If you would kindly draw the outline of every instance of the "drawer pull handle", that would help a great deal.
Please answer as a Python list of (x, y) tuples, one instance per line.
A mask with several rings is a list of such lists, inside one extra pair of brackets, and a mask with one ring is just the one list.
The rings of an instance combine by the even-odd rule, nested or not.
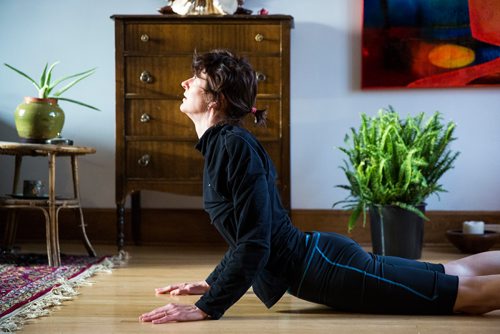
[(150, 155), (148, 154), (143, 155), (138, 161), (138, 164), (143, 167), (145, 167), (149, 165), (150, 161)]
[(146, 123), (150, 121), (151, 119), (150, 115), (146, 113), (143, 113), (140, 118), (140, 122), (142, 123)]
[(140, 38), (142, 42), (148, 42), (150, 39), (149, 35), (146, 34), (142, 34)]
[(257, 81), (265, 81), (267, 78), (265, 74), (261, 72), (257, 72), (255, 73)]
[(144, 82), (145, 83), (151, 83), (155, 80), (153, 80), (153, 76), (147, 71), (143, 71), (140, 75), (140, 81)]
[(262, 34), (258, 33), (259, 34), (255, 35), (255, 41), (260, 42), (262, 42), (264, 40), (264, 36)]

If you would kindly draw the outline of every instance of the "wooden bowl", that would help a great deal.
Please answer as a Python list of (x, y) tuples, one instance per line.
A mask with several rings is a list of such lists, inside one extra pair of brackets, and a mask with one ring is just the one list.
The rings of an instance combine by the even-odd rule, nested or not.
[(494, 231), (490, 231), (486, 230), (484, 234), (466, 234), (462, 233), (462, 230), (446, 230), (446, 236), (449, 241), (463, 253), (478, 253), (486, 251), (490, 249), (496, 242), (500, 241), (500, 233)]

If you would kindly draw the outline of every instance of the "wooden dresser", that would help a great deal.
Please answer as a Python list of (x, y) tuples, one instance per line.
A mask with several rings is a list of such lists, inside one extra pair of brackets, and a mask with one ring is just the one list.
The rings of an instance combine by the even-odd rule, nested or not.
[(117, 244), (120, 251), (124, 245), (124, 207), (127, 196), (131, 193), (132, 219), (132, 234), (137, 244), (140, 240), (140, 190), (149, 190), (201, 196), (203, 159), (201, 154), (194, 149), (198, 139), (191, 121), (178, 110), (184, 93), (179, 83), (192, 75), (191, 64), (194, 50), (201, 53), (217, 48), (226, 48), (239, 55), (247, 57), (254, 67), (258, 81), (257, 108), (268, 108), (267, 128), (254, 128), (252, 119), (248, 120), (246, 127), (255, 134), (267, 149), (275, 164), (279, 175), (278, 185), (281, 192), (284, 205), (290, 208), (290, 143), (289, 136), (290, 86), (290, 33), (293, 23), (293, 17), (282, 15), (258, 16), (254, 15), (206, 16), (152, 15), (114, 15), (116, 59), (116, 168)]

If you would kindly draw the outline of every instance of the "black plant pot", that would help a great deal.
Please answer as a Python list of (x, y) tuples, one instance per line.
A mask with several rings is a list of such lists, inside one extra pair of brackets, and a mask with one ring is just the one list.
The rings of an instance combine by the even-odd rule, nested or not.
[[(370, 216), (373, 253), (378, 255), (397, 256), (412, 259), (417, 259), (421, 258), (422, 251), (424, 223), (422, 218), (414, 213), (395, 206), (385, 206), (381, 208), (380, 215), (379, 210), (375, 207), (370, 208), (369, 212)], [(425, 214), (425, 204), (416, 207)]]

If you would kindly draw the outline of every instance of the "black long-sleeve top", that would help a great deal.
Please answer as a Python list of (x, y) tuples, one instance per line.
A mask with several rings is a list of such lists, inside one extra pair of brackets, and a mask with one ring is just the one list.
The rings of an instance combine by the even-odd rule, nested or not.
[(203, 184), (204, 206), (213, 224), (230, 246), (222, 260), (206, 280), (210, 288), (195, 305), (215, 319), (220, 318), (229, 307), (242, 297), (251, 286), (258, 297), (269, 307), (278, 301), (288, 288), (290, 273), (304, 255), (305, 235), (291, 224), (288, 214), (281, 203), (276, 185), (276, 171), (269, 156), (256, 138), (243, 128), (229, 125), (218, 125), (206, 130), (196, 147), (205, 157)]

